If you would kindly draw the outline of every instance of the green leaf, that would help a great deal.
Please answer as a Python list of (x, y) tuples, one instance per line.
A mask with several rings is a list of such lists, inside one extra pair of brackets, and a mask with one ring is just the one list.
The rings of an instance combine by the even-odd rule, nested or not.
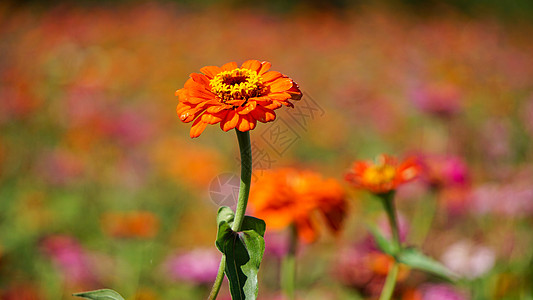
[[(250, 216), (244, 216), (241, 231), (248, 230), (252, 230), (256, 231), (259, 235), (264, 236), (266, 229), (266, 225), (264, 221), (260, 219)], [(217, 216), (217, 225), (219, 225), (225, 221), (231, 226), (233, 225), (234, 217), (234, 213), (228, 206), (223, 206), (219, 208)]]
[(223, 206), (219, 208), (217, 215), (217, 225), (221, 225), (219, 224), (224, 221), (229, 222), (227, 223), (233, 222), (234, 218), (234, 213), (230, 208), (226, 206)]
[(388, 240), (381, 232), (380, 230), (372, 225), (368, 224), (368, 228), (374, 239), (379, 249), (383, 252), (390, 255), (394, 256), (397, 252), (397, 250), (392, 241)]
[(456, 281), (459, 277), (456, 273), (453, 272), (437, 261), (425, 255), (418, 250), (414, 248), (405, 248), (399, 253), (398, 257), (398, 261), (407, 265), (413, 268), (425, 271), (442, 277), (451, 281)]
[(244, 216), (243, 221), (242, 227), (242, 231), (251, 230), (255, 231), (256, 232), (263, 238), (266, 230), (266, 222), (261, 219), (249, 216)]
[(78, 293), (73, 294), (73, 296), (89, 299), (96, 300), (125, 300), (121, 295), (114, 291), (110, 289), (102, 289), (98, 290), (90, 291)]
[[(230, 290), (233, 300), (257, 299), (258, 287), (257, 275), (263, 255), (265, 247), (264, 239), (256, 230), (245, 230), (241, 232), (236, 232), (231, 229), (230, 224), (226, 221), (220, 221), (216, 243), (217, 247), (226, 257), (226, 264), (225, 273), (229, 280)], [(261, 223), (259, 219), (254, 218), (249, 220), (248, 226), (257, 227), (261, 230)]]

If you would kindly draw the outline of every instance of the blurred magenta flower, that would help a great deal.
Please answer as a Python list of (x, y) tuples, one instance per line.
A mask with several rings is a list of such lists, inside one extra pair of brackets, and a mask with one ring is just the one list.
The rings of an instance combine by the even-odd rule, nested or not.
[(475, 244), (474, 242), (467, 240), (462, 240), (455, 243), (446, 249), (440, 260), (451, 270), (469, 279), (474, 279), (483, 275), (490, 271), (494, 265), (496, 256), (493, 250), (484, 246)]
[(267, 230), (264, 237), (265, 243), (265, 255), (270, 255), (275, 257), (280, 258), (284, 257), (288, 252), (289, 248), (289, 236), (287, 231), (271, 231)]
[(80, 244), (72, 237), (60, 235), (56, 235), (45, 238), (42, 242), (41, 246), (43, 251), (52, 261), (61, 272), (65, 282), (69, 285), (74, 285), (84, 287), (89, 287), (93, 286), (97, 283), (97, 279), (91, 267), (91, 263), (87, 254)]
[[(382, 289), (388, 273), (394, 262), (394, 258), (379, 251), (371, 239), (365, 239), (361, 242), (351, 247), (345, 247), (338, 250), (332, 273), (342, 284), (355, 289), (366, 296), (378, 296)], [(410, 273), (409, 268), (402, 264), (398, 275), (397, 282), (399, 283), (404, 281)]]
[(421, 300), (467, 300), (469, 299), (465, 294), (460, 292), (453, 287), (449, 285), (443, 284), (426, 284), (420, 288), (422, 296)]
[(423, 166), (422, 179), (429, 185), (434, 188), (445, 188), (453, 186), (467, 186), (470, 182), (468, 167), (461, 157), (452, 155), (423, 155), (419, 157), (420, 162)]
[(410, 99), (411, 99), (416, 107), (422, 111), (438, 117), (450, 117), (456, 115), (462, 108), (462, 93), (458, 87), (450, 83), (428, 83), (412, 90)]
[(181, 280), (199, 284), (211, 284), (214, 280), (217, 274), (220, 261), (220, 253), (214, 249), (208, 248), (200, 248), (174, 255), (168, 258), (164, 264), (165, 271), (170, 278), (174, 280)]

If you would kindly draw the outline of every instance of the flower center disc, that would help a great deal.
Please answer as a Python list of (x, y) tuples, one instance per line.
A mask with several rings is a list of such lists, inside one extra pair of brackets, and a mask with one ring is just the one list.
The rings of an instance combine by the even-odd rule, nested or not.
[(394, 167), (389, 165), (380, 165), (378, 166), (372, 166), (367, 168), (364, 173), (363, 176), (364, 181), (371, 184), (382, 184), (392, 182), (396, 174), (396, 171)]
[(210, 81), (212, 92), (217, 95), (221, 102), (225, 102), (229, 100), (247, 100), (248, 98), (260, 96), (264, 88), (261, 77), (255, 71), (242, 68), (238, 68), (233, 70), (220, 72)]

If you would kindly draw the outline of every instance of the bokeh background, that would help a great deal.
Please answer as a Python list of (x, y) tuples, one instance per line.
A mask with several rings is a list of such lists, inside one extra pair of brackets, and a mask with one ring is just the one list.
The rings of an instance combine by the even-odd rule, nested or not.
[[(406, 243), (419, 247), (465, 277), (456, 285), (407, 269), (398, 287), (397, 299), (533, 299), (533, 162), (533, 28), (529, 20), (533, 14), (530, 1), (383, 1), (371, 5), (340, 0), (331, 2), (315, 1), (199, 1), (157, 2), (117, 1), (43, 2), (33, 1), (1, 2), (0, 11), (0, 299), (73, 299), (71, 293), (105, 287), (116, 289), (128, 299), (205, 299), (220, 258), (213, 244), (216, 233), (215, 214), (220, 203), (232, 205), (228, 190), (217, 190), (217, 184), (232, 182), (231, 175), (239, 172), (237, 140), (233, 132), (224, 133), (216, 126), (210, 126), (197, 140), (188, 138), (189, 125), (178, 121), (174, 91), (203, 66), (256, 59), (271, 61), (274, 69), (292, 77), (306, 94), (295, 110), (279, 111), (278, 122), (293, 132), (289, 146), (267, 139), (269, 124), (260, 124), (252, 133), (256, 157), (270, 157), (255, 167), (254, 178), (261, 176), (263, 169), (293, 167), (312, 170), (342, 183), (348, 192), (350, 208), (342, 233), (334, 238), (325, 229), (318, 242), (304, 246), (299, 254), (297, 289), (300, 299), (368, 299), (375, 296), (386, 273), (377, 252), (370, 250), (365, 223), (384, 223), (380, 208), (370, 195), (352, 190), (342, 179), (355, 159), (370, 159), (381, 152), (402, 156), (415, 155), (428, 166), (426, 175), (398, 191), (398, 205), (405, 229)], [(267, 253), (260, 272), (260, 299), (280, 299), (278, 246), (283, 248), (284, 234), (271, 232), (267, 239)], [(229, 297), (225, 286), (220, 298)]]

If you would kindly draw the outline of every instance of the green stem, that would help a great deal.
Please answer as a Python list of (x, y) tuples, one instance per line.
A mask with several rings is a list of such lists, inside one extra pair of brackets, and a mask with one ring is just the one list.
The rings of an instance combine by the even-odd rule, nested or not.
[[(402, 248), (398, 227), (395, 204), (394, 199), (394, 191), (379, 196), (384, 206), (384, 208), (387, 214), (391, 230), (396, 254), (400, 252)], [(379, 300), (387, 300), (391, 299), (396, 283), (399, 268), (399, 264), (395, 257), (395, 261), (392, 268), (389, 272), (387, 276), (386, 281), (380, 296)]]
[(291, 300), (295, 299), (295, 289), (296, 267), (296, 255), (298, 239), (297, 229), (294, 223), (290, 226), (289, 247), (288, 252), (283, 259), (282, 264), (281, 285), (284, 292), (288, 299)]
[(222, 282), (223, 282), (224, 274), (226, 259), (226, 257), (223, 253), (220, 263), (217, 275), (211, 291), (208, 298), (210, 300), (216, 299), (217, 296), (219, 292)]
[(232, 228), (233, 231), (240, 231), (246, 210), (249, 195), (252, 172), (252, 156), (250, 138), (249, 131), (243, 132), (236, 130), (240, 150), (241, 162), (241, 176), (239, 193), (237, 206), (234, 221)]
[(395, 246), (397, 251), (401, 250), (401, 240), (400, 240), (398, 224), (397, 220), (395, 204), (394, 199), (394, 192), (390, 192), (380, 196), (382, 202), (388, 218), (392, 234), (393, 242)]
[(379, 300), (387, 300), (391, 299), (395, 286), (398, 273), (399, 269), (399, 263), (395, 262), (392, 268), (389, 272), (387, 276), (386, 281), (380, 296)]
[[(236, 211), (232, 228), (233, 231), (240, 231), (243, 222), (248, 200), (250, 188), (252, 172), (252, 155), (249, 131), (245, 132), (242, 132), (236, 129), (237, 137), (240, 149), (241, 163), (241, 176), (238, 200)], [(208, 299), (212, 300), (216, 299), (224, 277), (224, 272), (226, 264), (226, 258), (224, 254), (222, 256), (217, 275)]]

